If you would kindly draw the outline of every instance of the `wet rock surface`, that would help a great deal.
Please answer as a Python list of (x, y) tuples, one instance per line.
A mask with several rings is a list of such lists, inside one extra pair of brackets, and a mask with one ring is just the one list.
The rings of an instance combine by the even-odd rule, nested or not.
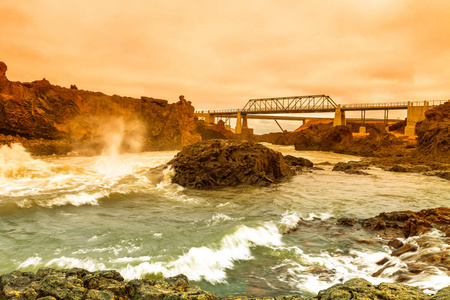
[(180, 152), (167, 164), (173, 167), (175, 173), (172, 182), (188, 188), (201, 189), (208, 189), (218, 187), (245, 185), (254, 185), (265, 186), (277, 182), (282, 179), (293, 175), (293, 171), (285, 164), (282, 154), (259, 144), (251, 142), (234, 140), (208, 140), (191, 145), (186, 147)]
[(335, 165), (332, 170), (333, 171), (341, 171), (349, 174), (368, 175), (370, 174), (361, 170), (365, 170), (369, 168), (371, 164), (369, 161), (351, 161), (349, 162), (340, 162)]
[(415, 299), (438, 300), (449, 299), (450, 293), (450, 286), (439, 290), (436, 294), (429, 296), (418, 288), (396, 283), (382, 283), (378, 285), (372, 285), (366, 280), (357, 278), (349, 280), (342, 284), (336, 284), (325, 290), (319, 292), (317, 296), (304, 298), (298, 295), (281, 296), (273, 298), (235, 297), (231, 296), (220, 298), (214, 293), (203, 290), (196, 286), (190, 286), (187, 276), (179, 275), (161, 280), (141, 279), (136, 279), (126, 282), (118, 271), (108, 270), (91, 272), (80, 268), (57, 270), (46, 268), (41, 268), (36, 273), (16, 271), (0, 276), (0, 300), (22, 299), (31, 300), (61, 300), (65, 299), (80, 300), (105, 300), (109, 299), (126, 300), (141, 300), (148, 299), (173, 300), (192, 299), (207, 300), (264, 299), (284, 300), (295, 299), (316, 299), (320, 300), (345, 299)]
[(0, 299), (23, 299), (32, 300), (36, 299), (47, 300), (54, 299), (58, 300), (63, 299), (78, 299), (82, 300), (95, 299), (194, 299), (214, 300), (219, 298), (216, 294), (204, 291), (197, 287), (190, 287), (188, 280), (185, 275), (180, 275), (162, 280), (152, 280), (144, 279), (125, 282), (121, 274), (116, 271), (110, 270), (91, 272), (83, 269), (74, 268), (76, 269), (57, 270), (46, 268), (41, 268), (36, 274), (29, 272), (24, 272), (16, 271), (0, 276)]

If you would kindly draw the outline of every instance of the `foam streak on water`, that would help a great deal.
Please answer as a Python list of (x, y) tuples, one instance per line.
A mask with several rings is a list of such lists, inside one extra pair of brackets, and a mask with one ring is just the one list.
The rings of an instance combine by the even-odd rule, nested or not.
[[(222, 295), (244, 295), (268, 297), (284, 294), (312, 295), (322, 289), (351, 278), (362, 277), (373, 283), (398, 280), (398, 273), (407, 270), (408, 263), (419, 258), (406, 255), (391, 259), (390, 264), (377, 278), (371, 275), (382, 268), (375, 263), (390, 254), (386, 246), (357, 243), (358, 238), (373, 238), (369, 234), (336, 226), (335, 218), (346, 217), (368, 218), (385, 211), (414, 210), (450, 205), (450, 185), (443, 179), (415, 174), (390, 173), (377, 169), (370, 169), (367, 176), (353, 175), (331, 171), (332, 165), (322, 164), (323, 169), (297, 175), (290, 180), (270, 187), (236, 187), (205, 191), (190, 190), (171, 183), (173, 172), (169, 167), (152, 173), (151, 169), (172, 159), (176, 152), (158, 152), (121, 154), (111, 148), (101, 157), (57, 157), (33, 158), (19, 145), (0, 147), (0, 274), (17, 269), (36, 271), (39, 267), (54, 267), (58, 268), (81, 267), (91, 270), (116, 269), (127, 279), (138, 278), (151, 273), (161, 273), (166, 276), (184, 273), (196, 284)], [(430, 267), (405, 282), (430, 291), (438, 289), (448, 283), (448, 277), (444, 269)], [(315, 162), (358, 160), (358, 157), (320, 152), (297, 152), (291, 147), (270, 146), (287, 154), (305, 157)], [(418, 238), (411, 238), (406, 242), (417, 243), (419, 257), (449, 250), (449, 246), (440, 232), (433, 232), (429, 238), (434, 240), (434, 247), (422, 247), (423, 241)]]

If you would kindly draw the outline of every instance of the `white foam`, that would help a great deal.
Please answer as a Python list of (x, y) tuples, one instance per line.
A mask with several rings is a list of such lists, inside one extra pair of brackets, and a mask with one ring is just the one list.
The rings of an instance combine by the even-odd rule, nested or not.
[(247, 260), (252, 259), (251, 252), (251, 247), (255, 245), (278, 246), (282, 245), (281, 236), (276, 226), (271, 222), (256, 228), (251, 228), (243, 225), (239, 226), (234, 233), (227, 235), (217, 244), (211, 245), (208, 247), (194, 247), (174, 261), (165, 263), (159, 262), (145, 262), (136, 266), (129, 265), (121, 271), (126, 279), (141, 277), (147, 273), (157, 273), (161, 272), (166, 276), (173, 276), (179, 274), (185, 274), (192, 280), (201, 280), (202, 278), (214, 284), (216, 283), (225, 282), (226, 276), (225, 270), (233, 267), (235, 260)]
[(49, 207), (60, 206), (71, 205), (75, 206), (88, 205), (99, 205), (98, 200), (103, 198), (109, 196), (109, 192), (105, 191), (97, 192), (92, 194), (83, 192), (76, 194), (65, 194), (50, 200), (41, 200), (35, 202), (42, 207)]
[(292, 229), (296, 227), (300, 219), (300, 217), (297, 212), (291, 211), (285, 211), (287, 212), (283, 213), (282, 217), (279, 223), (279, 228), (281, 232), (285, 233)]
[(90, 259), (83, 259), (85, 260), (75, 258), (62, 256), (62, 257), (52, 259), (47, 263), (44, 265), (47, 267), (56, 267), (61, 269), (64, 268), (82, 268), (91, 271), (106, 269), (106, 267), (103, 263), (95, 262), (94, 260)]
[(42, 258), (36, 255), (36, 256), (28, 258), (28, 259), (21, 263), (18, 267), (20, 269), (26, 268), (32, 266), (37, 266), (42, 260)]

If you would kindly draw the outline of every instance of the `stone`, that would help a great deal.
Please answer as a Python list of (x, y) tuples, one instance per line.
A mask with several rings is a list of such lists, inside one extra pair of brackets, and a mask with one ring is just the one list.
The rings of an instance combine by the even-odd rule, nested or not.
[(450, 286), (447, 287), (440, 290), (434, 295), (429, 298), (429, 300), (446, 300), (450, 299)]
[(208, 140), (191, 145), (186, 147), (180, 152), (167, 164), (173, 168), (175, 174), (171, 181), (187, 188), (202, 189), (209, 189), (217, 187), (221, 187), (243, 185), (251, 185), (266, 186), (293, 175), (292, 171), (285, 163), (282, 154), (259, 144), (247, 141), (229, 140)]
[(412, 287), (396, 283), (382, 283), (376, 287), (365, 280), (356, 278), (349, 280), (343, 284), (337, 284), (323, 291), (319, 292), (317, 299), (321, 300), (325, 300), (366, 299), (377, 299), (381, 300), (388, 299), (412, 299), (417, 300), (428, 299), (429, 296), (416, 287)]
[(409, 252), (413, 252), (417, 251), (417, 247), (408, 243), (407, 243), (395, 250), (390, 254), (393, 256), (400, 256), (404, 254), (405, 253)]
[(295, 157), (291, 155), (285, 155), (284, 158), (285, 163), (290, 166), (296, 167), (296, 166), (312, 168), (314, 165), (310, 160), (300, 157)]
[(351, 161), (347, 162), (340, 162), (335, 165), (332, 170), (333, 171), (341, 171), (349, 174), (366, 175), (370, 175), (367, 173), (360, 170), (364, 169), (368, 169), (370, 165), (370, 163), (366, 161)]

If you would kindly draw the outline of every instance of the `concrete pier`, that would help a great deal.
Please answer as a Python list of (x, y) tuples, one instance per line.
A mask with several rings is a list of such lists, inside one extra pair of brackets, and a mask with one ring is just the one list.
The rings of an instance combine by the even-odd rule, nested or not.
[(346, 124), (345, 111), (342, 111), (341, 109), (341, 105), (337, 105), (339, 106), (335, 109), (335, 115), (334, 119), (333, 126), (339, 126), (343, 125), (345, 126)]
[(242, 132), (242, 116), (240, 111), (237, 112), (237, 117), (235, 130), (235, 134), (241, 134)]
[(430, 109), (428, 101), (424, 101), (424, 105), (422, 106), (415, 106), (411, 103), (408, 103), (407, 114), (407, 123), (405, 129), (405, 135), (407, 135), (411, 136), (415, 135), (415, 129), (417, 122), (419, 122), (425, 119), (425, 112)]

